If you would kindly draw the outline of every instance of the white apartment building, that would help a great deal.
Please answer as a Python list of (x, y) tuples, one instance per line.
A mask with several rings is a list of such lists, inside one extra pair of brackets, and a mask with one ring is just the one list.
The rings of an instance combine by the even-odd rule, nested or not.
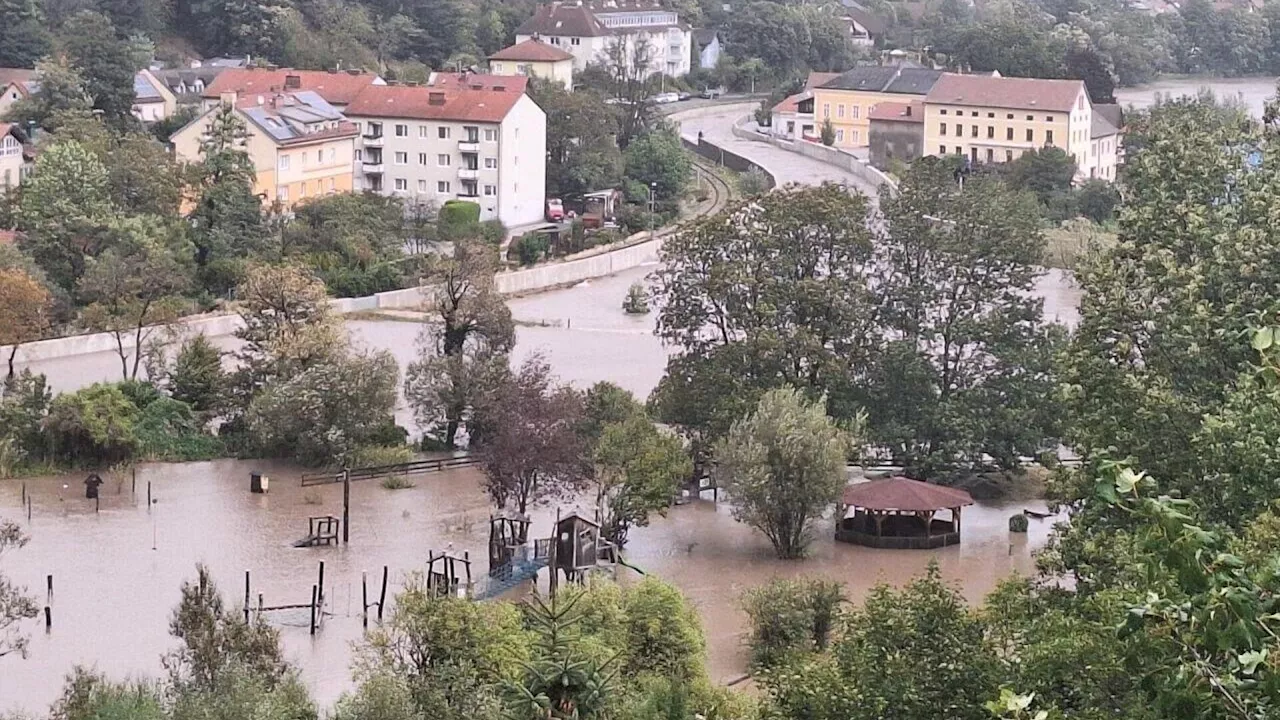
[(481, 206), (481, 220), (498, 219), (509, 228), (541, 221), (544, 214), (546, 171), (546, 120), (544, 112), (524, 91), (526, 78), (490, 78), (474, 85), (464, 82), (433, 86), (401, 85), (370, 85), (359, 92), (344, 112), (361, 129), (356, 141), (355, 188), (437, 205), (453, 199), (475, 202)]
[(614, 0), (605, 0), (593, 4), (554, 2), (540, 6), (534, 16), (516, 29), (516, 43), (537, 39), (573, 54), (575, 72), (606, 60), (612, 47), (621, 43), (630, 59), (635, 47), (642, 42), (649, 46), (649, 62), (643, 71), (645, 76), (662, 73), (672, 76), (681, 76), (690, 72), (693, 41), (691, 28), (680, 21), (677, 13), (654, 4), (618, 2)]

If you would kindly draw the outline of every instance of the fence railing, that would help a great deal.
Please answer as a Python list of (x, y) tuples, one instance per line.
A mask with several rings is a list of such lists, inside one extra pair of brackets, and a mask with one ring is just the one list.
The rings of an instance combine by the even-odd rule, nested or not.
[[(475, 465), (478, 461), (476, 457), (469, 455), (457, 455), (452, 457), (420, 460), (404, 463), (349, 469), (349, 477), (351, 481), (386, 478), (392, 476), (403, 476), (436, 472)], [(343, 470), (303, 474), (300, 485), (305, 486), (339, 483), (343, 481)]]

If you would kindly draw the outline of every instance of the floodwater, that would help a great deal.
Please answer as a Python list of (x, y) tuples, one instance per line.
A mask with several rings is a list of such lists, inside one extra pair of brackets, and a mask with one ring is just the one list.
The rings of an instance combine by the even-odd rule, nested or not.
[[(263, 462), (221, 461), (140, 467), (136, 478), (108, 479), (98, 513), (77, 478), (29, 479), (25, 486), (34, 499), (29, 546), (5, 557), (5, 572), (45, 601), (45, 576), (54, 576), (51, 630), (32, 622), (29, 658), (0, 657), (0, 710), (39, 710), (55, 699), (65, 674), (75, 663), (94, 666), (116, 678), (160, 674), (159, 656), (174, 646), (166, 628), (182, 582), (194, 576), (196, 563), (205, 563), (230, 604), (242, 603), (245, 571), (250, 570), (252, 605), (261, 591), (267, 605), (308, 603), (320, 560), (326, 561), (327, 616), (317, 636), (309, 636), (306, 609), (268, 613), (281, 627), (284, 648), (322, 704), (332, 703), (350, 684), (351, 645), (361, 639), (361, 574), (368, 571), (371, 595), (377, 595), (382, 565), (390, 566), (390, 597), (403, 585), (406, 573), (423, 570), (429, 550), (470, 551), (476, 577), (485, 573), (488, 506), (476, 470), (459, 470), (418, 478), (415, 488), (391, 491), (372, 480), (353, 484), (351, 542), (345, 547), (294, 549), (290, 544), (306, 534), (309, 515), (341, 514), (341, 485), (301, 488), (295, 469)], [(671, 509), (667, 516), (632, 532), (628, 562), (679, 586), (700, 611), (707, 632), (711, 675), (722, 682), (744, 671), (743, 615), (737, 606), (741, 593), (774, 577), (819, 576), (844, 582), (855, 601), (877, 582), (901, 583), (922, 572), (932, 558), (971, 601), (978, 601), (1004, 576), (1032, 571), (1031, 550), (1045, 542), (1049, 521), (1035, 521), (1026, 537), (1007, 532), (1007, 516), (1026, 507), (1043, 510), (1042, 502), (975, 506), (964, 511), (962, 545), (936, 551), (887, 551), (834, 543), (829, 521), (819, 527), (810, 558), (800, 562), (777, 561), (763, 536), (732, 520), (727, 506), (701, 501)], [(18, 516), (21, 484), (0, 483), (0, 514)], [(248, 492), (249, 472), (260, 469), (272, 479), (269, 495)], [(546, 506), (534, 514), (534, 537), (548, 535), (554, 509)], [(147, 484), (156, 502), (147, 510)]]
[(1158, 96), (1173, 99), (1186, 95), (1195, 97), (1201, 89), (1211, 89), (1219, 100), (1237, 100), (1243, 103), (1254, 117), (1261, 118), (1266, 102), (1276, 94), (1276, 77), (1224, 78), (1168, 78), (1167, 79), (1144, 85), (1116, 89), (1114, 93), (1118, 102), (1124, 106), (1132, 105), (1138, 108), (1145, 108), (1153, 104)]
[[(46, 575), (54, 574), (53, 627), (48, 633), (33, 622), (30, 658), (0, 657), (0, 710), (40, 711), (54, 699), (73, 664), (95, 665), (114, 677), (160, 674), (159, 656), (173, 646), (166, 627), (182, 581), (194, 576), (196, 562), (207, 563), (229, 602), (242, 603), (245, 570), (251, 571), (253, 603), (262, 591), (267, 605), (307, 603), (319, 560), (325, 560), (329, 617), (316, 637), (308, 636), (306, 610), (277, 613), (285, 648), (322, 704), (332, 703), (350, 684), (351, 644), (361, 639), (360, 578), (367, 570), (373, 595), (383, 566), (389, 566), (392, 596), (408, 572), (422, 570), (429, 550), (471, 551), (477, 577), (484, 572), (489, 507), (474, 469), (421, 477), (414, 488), (390, 492), (374, 481), (353, 484), (351, 542), (347, 547), (293, 549), (292, 542), (307, 534), (307, 517), (341, 513), (341, 487), (300, 488), (296, 468), (265, 462), (219, 461), (140, 467), (135, 486), (131, 478), (107, 481), (99, 513), (83, 495), (82, 476), (26, 480), (34, 501), (28, 546), (3, 558), (5, 572), (43, 599)], [(671, 509), (669, 515), (633, 532), (627, 559), (638, 567), (678, 585), (699, 609), (707, 632), (711, 673), (723, 682), (744, 672), (743, 616), (737, 604), (743, 591), (776, 577), (819, 576), (842, 581), (855, 601), (877, 582), (901, 583), (922, 572), (932, 558), (971, 601), (977, 601), (1009, 573), (1032, 571), (1031, 552), (1046, 540), (1050, 521), (1033, 521), (1028, 536), (1008, 534), (1007, 517), (1024, 507), (1043, 510), (1042, 502), (976, 506), (964, 512), (964, 539), (960, 546), (934, 551), (885, 551), (834, 543), (829, 522), (819, 528), (810, 558), (802, 562), (777, 561), (763, 536), (733, 521), (726, 506), (700, 502)], [(652, 335), (654, 316), (629, 317), (620, 310), (627, 288), (653, 270), (649, 266), (561, 290), (509, 301), (518, 325), (515, 362), (540, 352), (561, 379), (582, 388), (600, 380), (611, 380), (643, 398), (658, 383), (669, 351)], [(118, 377), (118, 358), (107, 353), (33, 364), (60, 391)], [(348, 322), (354, 341), (393, 352), (402, 365), (414, 357), (417, 322)], [(1065, 274), (1051, 271), (1038, 284), (1047, 319), (1074, 324), (1080, 293)], [(20, 519), (21, 482), (0, 481), (0, 517)], [(258, 469), (273, 479), (268, 496), (249, 494), (248, 475)], [(541, 508), (534, 518), (534, 536), (548, 534), (555, 508)], [(216, 338), (225, 349), (233, 348), (234, 338)], [(146, 484), (157, 502), (147, 510)]]

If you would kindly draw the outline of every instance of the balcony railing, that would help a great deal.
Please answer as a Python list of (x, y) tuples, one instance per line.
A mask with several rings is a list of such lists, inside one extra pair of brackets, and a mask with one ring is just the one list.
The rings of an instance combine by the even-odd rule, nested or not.
[(459, 151), (463, 153), (479, 153), (479, 143), (478, 139), (465, 139), (459, 141)]
[(380, 174), (384, 172), (384, 164), (381, 162), (364, 162), (362, 165), (363, 172), (366, 174)]
[(479, 173), (479, 168), (464, 168), (466, 167), (458, 169), (458, 178), (466, 180), (474, 180), (478, 179)]
[(382, 147), (384, 144), (384, 135), (381, 133), (373, 135), (367, 134), (362, 137), (363, 143), (366, 147)]

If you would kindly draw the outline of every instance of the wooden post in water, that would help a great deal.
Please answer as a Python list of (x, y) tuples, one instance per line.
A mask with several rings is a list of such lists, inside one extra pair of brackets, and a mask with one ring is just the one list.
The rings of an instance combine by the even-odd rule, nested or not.
[(258, 594), (258, 616), (260, 620), (262, 614), (264, 610), (264, 594), (260, 591)]
[(21, 505), (27, 505), (27, 499), (26, 484), (24, 480), (21, 487)]
[(343, 507), (342, 530), (342, 540), (343, 544), (347, 544), (349, 540), (349, 523), (350, 495), (350, 473), (349, 469), (344, 469), (343, 474)]
[(244, 599), (244, 620), (247, 625), (250, 620), (251, 585), (250, 578), (250, 571), (246, 569), (245, 574)]
[(149, 512), (150, 512), (152, 503), (152, 483), (148, 480), (147, 487), (147, 503)]
[(312, 591), (310, 609), (310, 634), (314, 636), (316, 632), (317, 613), (318, 587), (313, 584)]
[(323, 605), (325, 592), (324, 587), (325, 563), (322, 559), (319, 563), (318, 581), (319, 595), (320, 604)]
[(32, 516), (32, 500), (30, 496), (28, 496), (26, 501), (27, 505), (27, 510), (28, 520), (30, 523)]
[(388, 579), (388, 566), (384, 565), (382, 577), (381, 587), (378, 604), (378, 612), (377, 619), (380, 624), (383, 619), (384, 610)]
[(368, 572), (362, 571), (362, 622), (363, 628), (367, 629), (368, 625), (368, 609), (369, 605), (368, 598), (367, 573)]
[(100, 496), (95, 495), (94, 500), (95, 498), (95, 513), (100, 513)]
[(47, 578), (47, 601), (51, 602), (53, 595), (53, 575), (48, 573)]
[(132, 479), (131, 484), (131, 493), (136, 499), (136, 466), (131, 468), (131, 475)]
[(50, 606), (46, 605), (43, 609), (44, 611), (46, 631), (50, 630), (52, 623), (51, 610)]

